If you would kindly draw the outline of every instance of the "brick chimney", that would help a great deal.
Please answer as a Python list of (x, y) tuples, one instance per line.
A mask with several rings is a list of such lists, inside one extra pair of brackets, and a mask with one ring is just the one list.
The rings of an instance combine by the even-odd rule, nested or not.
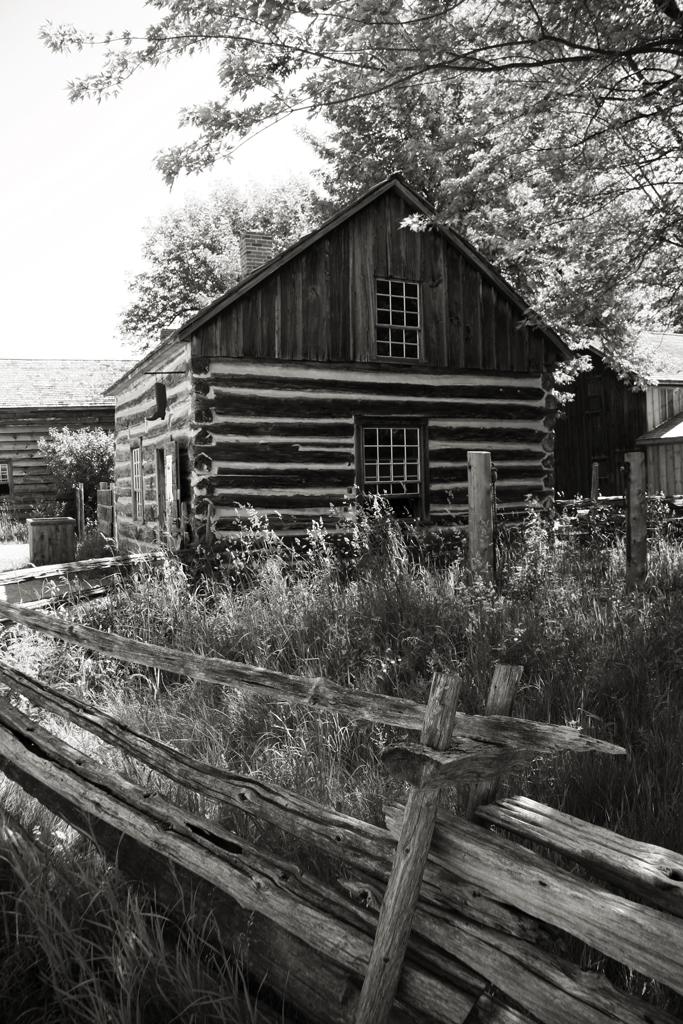
[(255, 231), (248, 231), (241, 236), (240, 243), (241, 277), (245, 277), (254, 272), (273, 257), (273, 239), (269, 234)]

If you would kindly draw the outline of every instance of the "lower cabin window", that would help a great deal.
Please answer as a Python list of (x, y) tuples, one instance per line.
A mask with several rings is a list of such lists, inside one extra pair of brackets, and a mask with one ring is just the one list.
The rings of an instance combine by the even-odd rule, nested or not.
[(142, 450), (141, 446), (137, 446), (131, 449), (131, 470), (132, 492), (132, 511), (133, 519), (143, 520), (144, 516), (144, 502), (143, 485), (142, 462)]
[(0, 498), (5, 497), (11, 497), (11, 492), (12, 479), (11, 474), (11, 464), (5, 460), (4, 462), (0, 462)]
[(424, 430), (423, 424), (396, 421), (362, 424), (360, 430), (360, 452), (362, 460), (362, 490), (368, 494), (379, 494), (385, 497), (397, 514), (424, 517), (426, 513)]

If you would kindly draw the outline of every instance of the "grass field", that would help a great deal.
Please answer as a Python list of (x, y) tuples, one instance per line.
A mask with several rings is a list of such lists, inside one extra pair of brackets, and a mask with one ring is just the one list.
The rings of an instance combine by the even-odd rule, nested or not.
[[(522, 664), (525, 672), (513, 713), (540, 721), (580, 724), (587, 732), (628, 747), (630, 759), (567, 756), (535, 763), (531, 771), (508, 781), (509, 788), (625, 834), (683, 852), (683, 690), (679, 682), (683, 647), (683, 545), (661, 532), (652, 539), (648, 580), (640, 592), (625, 592), (623, 547), (605, 537), (559, 539), (533, 513), (511, 543), (501, 546), (496, 586), (468, 580), (461, 558), (412, 531), (407, 535), (378, 507), (361, 516), (353, 535), (342, 543), (314, 530), (306, 546), (287, 548), (255, 520), (238, 545), (202, 573), (170, 559), (160, 570), (128, 581), (104, 600), (76, 610), (82, 621), (129, 636), (305, 675), (324, 675), (345, 685), (425, 700), (433, 671), (453, 667), (463, 676), (463, 711), (481, 712), (495, 660)], [(179, 948), (169, 943), (161, 920), (71, 833), (10, 783), (0, 781), (0, 803), (45, 850), (0, 836), (0, 882), (3, 917), (0, 953), (7, 967), (0, 976), (0, 1019), (9, 1021), (213, 1021), (258, 1019), (252, 1003), (245, 1003), (243, 978), (218, 957), (209, 937), (188, 934)], [(378, 758), (388, 730), (347, 724), (336, 716), (244, 698), (219, 688), (102, 661), (54, 641), (14, 628), (1, 640), (7, 654), (21, 666), (207, 762), (265, 778), (379, 824), (386, 784)], [(88, 739), (88, 749), (133, 777), (142, 770)], [(667, 996), (645, 982), (622, 974), (619, 982), (660, 1002)], [(165, 782), (164, 793), (196, 810), (196, 796)], [(310, 865), (310, 852), (293, 846), (286, 852)], [(74, 736), (62, 723), (54, 723), (65, 737)]]

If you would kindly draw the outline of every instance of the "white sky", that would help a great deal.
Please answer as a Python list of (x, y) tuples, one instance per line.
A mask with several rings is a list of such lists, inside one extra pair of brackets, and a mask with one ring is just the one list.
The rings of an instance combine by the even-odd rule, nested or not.
[(144, 225), (189, 195), (206, 195), (219, 181), (268, 181), (304, 172), (315, 163), (314, 155), (289, 126), (279, 126), (244, 146), (232, 161), (203, 176), (183, 179), (170, 192), (152, 163), (158, 151), (178, 142), (177, 115), (179, 108), (217, 95), (217, 87), (210, 58), (188, 58), (181, 66), (146, 71), (117, 97), (99, 105), (91, 101), (69, 103), (65, 82), (99, 66), (96, 50), (70, 56), (52, 55), (37, 37), (41, 24), (48, 20), (94, 31), (145, 26), (155, 18), (141, 0), (0, 0), (0, 105), (3, 157), (0, 161), (0, 300), (3, 312), (0, 357), (123, 357), (132, 355), (119, 338), (118, 319), (128, 299), (127, 281), (139, 267)]

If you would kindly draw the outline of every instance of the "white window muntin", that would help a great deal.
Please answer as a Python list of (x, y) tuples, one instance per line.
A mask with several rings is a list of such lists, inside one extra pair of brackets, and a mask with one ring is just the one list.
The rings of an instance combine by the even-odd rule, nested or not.
[(364, 489), (368, 492), (392, 495), (420, 494), (421, 479), (420, 426), (391, 426), (368, 426), (363, 428)]
[(419, 359), (420, 311), (419, 284), (415, 282), (377, 278), (376, 283), (376, 355), (384, 358)]
[(9, 485), (10, 479), (10, 466), (8, 462), (0, 462), (0, 484), (4, 484)]

